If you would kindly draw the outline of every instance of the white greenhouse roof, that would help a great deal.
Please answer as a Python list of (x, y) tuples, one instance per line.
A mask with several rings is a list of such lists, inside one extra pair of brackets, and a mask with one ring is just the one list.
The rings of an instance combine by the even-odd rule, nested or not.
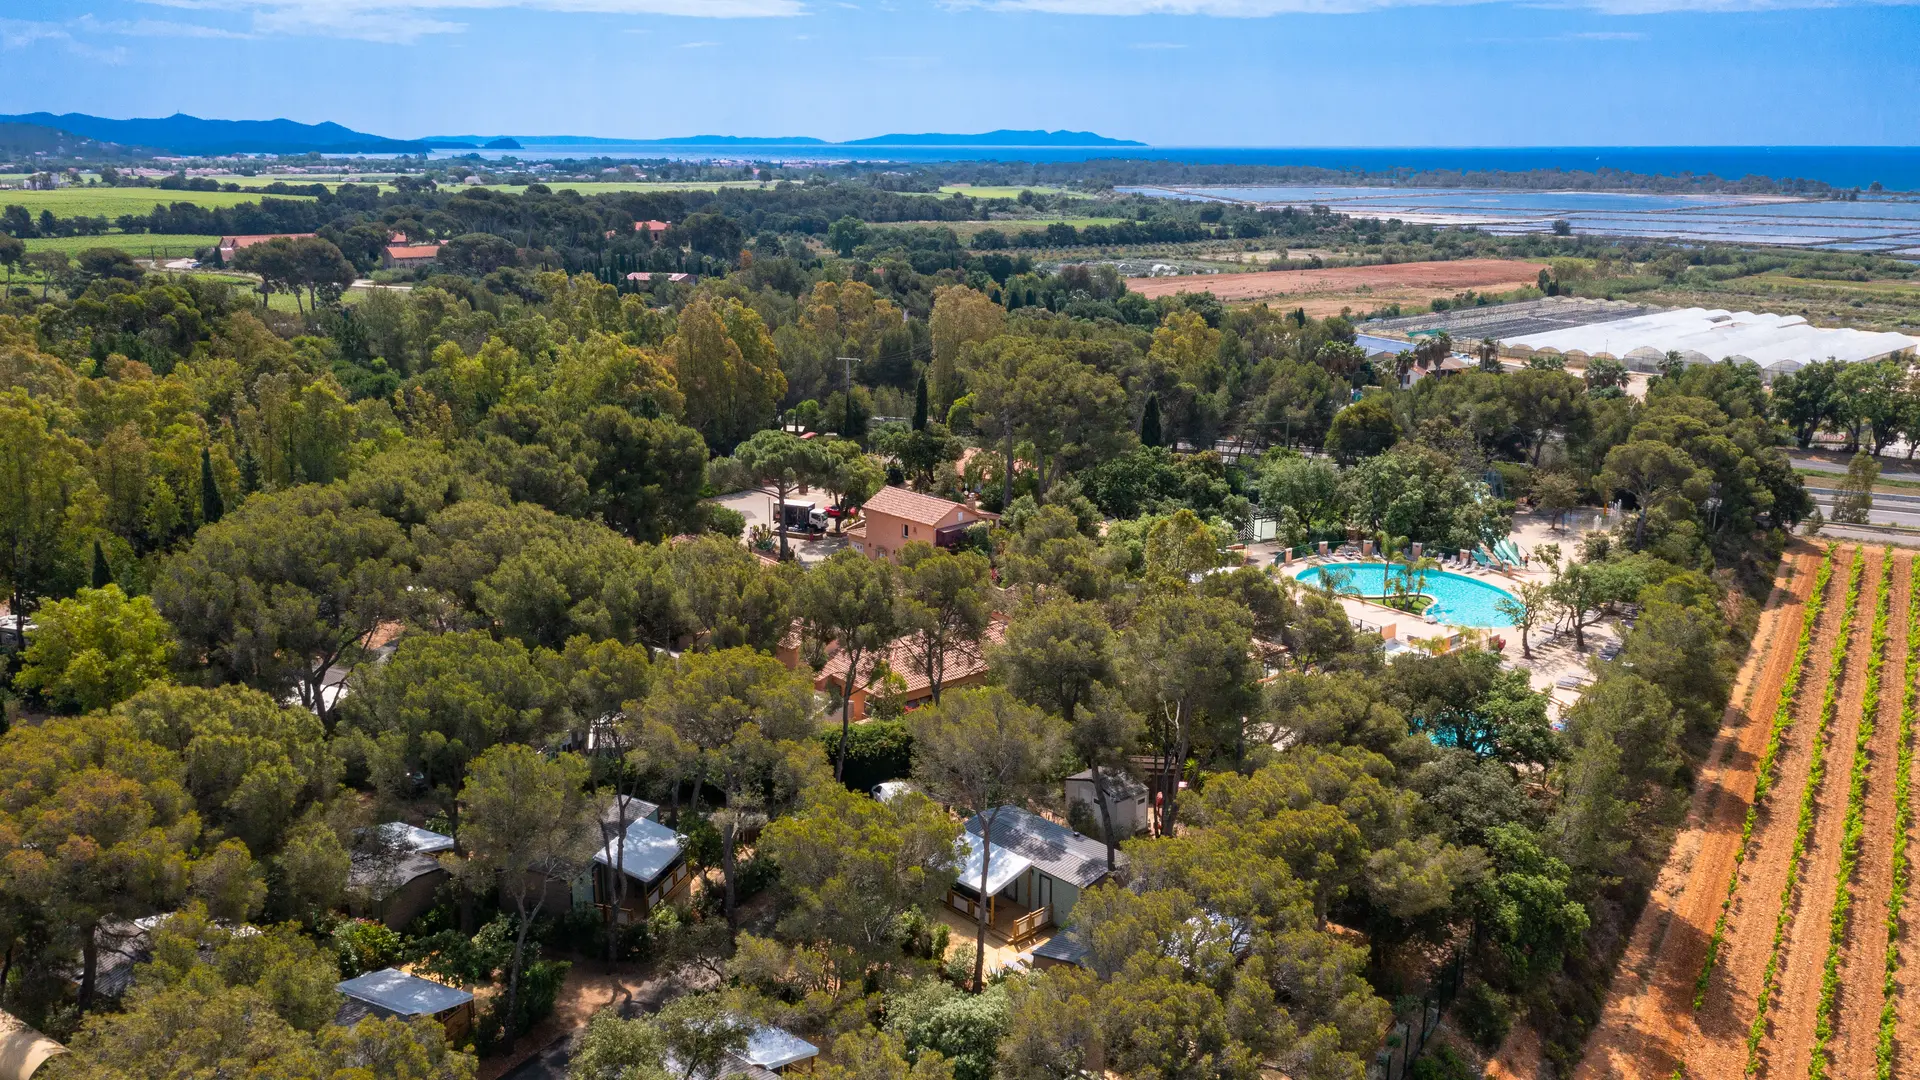
[(473, 995), (468, 992), (389, 968), (368, 973), (337, 984), (336, 990), (346, 996), (402, 1017), (433, 1015), (473, 1000)]
[(1852, 362), (1875, 360), (1907, 349), (1920, 349), (1920, 338), (1897, 333), (1811, 327), (1802, 316), (1695, 308), (1650, 313), (1630, 318), (1568, 327), (1503, 339), (1502, 345), (1568, 353), (1577, 351), (1639, 358), (1673, 351), (1714, 361), (1738, 354), (1764, 367), (1786, 360), (1806, 362), (1831, 358)]
[(424, 854), (429, 854), (453, 850), (455, 843), (453, 838), (402, 822), (388, 822), (379, 827), (384, 839), (395, 848), (409, 850)]
[(986, 854), (984, 845), (979, 835), (965, 831), (960, 837), (966, 849), (958, 877), (959, 882), (985, 896), (997, 895), (1033, 866), (1030, 861), (1018, 853), (996, 843), (991, 855), (991, 864), (982, 888), (982, 861)]
[(819, 1052), (815, 1045), (780, 1028), (764, 1025), (757, 1025), (748, 1037), (746, 1048), (741, 1056), (754, 1065), (771, 1070), (776, 1070), (815, 1057)]

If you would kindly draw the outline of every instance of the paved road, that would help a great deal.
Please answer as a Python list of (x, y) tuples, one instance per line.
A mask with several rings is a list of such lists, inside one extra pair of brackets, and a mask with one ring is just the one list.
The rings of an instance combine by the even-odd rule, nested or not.
[[(1873, 499), (1873, 505), (1869, 513), (1869, 521), (1874, 524), (1886, 524), (1920, 528), (1920, 496), (1877, 492)], [(1830, 517), (1833, 509), (1833, 501), (1838, 492), (1831, 488), (1809, 486), (1807, 490), (1824, 514)]]

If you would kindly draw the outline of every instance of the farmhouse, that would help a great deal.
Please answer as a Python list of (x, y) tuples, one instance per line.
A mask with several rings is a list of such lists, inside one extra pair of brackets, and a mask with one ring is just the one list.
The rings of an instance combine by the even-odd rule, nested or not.
[[(987, 831), (987, 815), (977, 814), (968, 820), (961, 840), (967, 846), (960, 873), (948, 894), (948, 905), (972, 920), (977, 918), (984, 897), (990, 934), (1018, 948), (1049, 927), (1064, 924), (1082, 891), (1108, 879), (1105, 844), (1017, 807), (1003, 806), (992, 816), (990, 853), (981, 838)], [(1117, 856), (1124, 866), (1125, 855)]]
[(864, 504), (861, 522), (847, 529), (847, 535), (854, 549), (871, 558), (897, 559), (900, 548), (911, 541), (923, 541), (945, 549), (957, 548), (969, 527), (981, 522), (997, 520), (998, 516), (964, 504), (890, 485), (883, 488)]
[(383, 267), (389, 269), (415, 268), (430, 265), (436, 261), (441, 244), (390, 244), (384, 250), (382, 260)]
[[(981, 647), (966, 646), (949, 649), (944, 659), (942, 675), (942, 692), (979, 684), (985, 680), (988, 668), (983, 647), (1004, 641), (1007, 620), (996, 613), (991, 619)], [(932, 695), (931, 682), (916, 652), (917, 636), (896, 641), (886, 654), (885, 662), (889, 670), (903, 680), (902, 705), (911, 709), (928, 701)], [(874, 665), (881, 661), (870, 653), (863, 661), (861, 672), (853, 681), (850, 716), (856, 721), (865, 719), (872, 687)], [(829, 658), (815, 682), (816, 688), (843, 695), (850, 665), (845, 653), (836, 653)]]
[(651, 234), (652, 238), (656, 239), (671, 228), (671, 223), (666, 221), (651, 219), (648, 220), (635, 221), (633, 227), (635, 232)]
[(351, 1027), (366, 1017), (411, 1019), (430, 1016), (441, 1023), (451, 1044), (461, 1046), (472, 1026), (474, 995), (469, 992), (399, 971), (392, 967), (339, 982), (335, 988), (344, 998), (335, 1014), (335, 1024)]
[(315, 237), (315, 233), (298, 233), (294, 234), (262, 234), (227, 236), (222, 237), (218, 246), (218, 254), (222, 264), (230, 264), (237, 253), (246, 248), (275, 239), (299, 239)]
[(455, 848), (453, 838), (401, 822), (390, 822), (370, 831), (353, 852), (349, 874), (350, 908), (356, 916), (378, 918), (391, 929), (401, 929), (433, 906), (438, 889), (450, 876), (435, 856)]

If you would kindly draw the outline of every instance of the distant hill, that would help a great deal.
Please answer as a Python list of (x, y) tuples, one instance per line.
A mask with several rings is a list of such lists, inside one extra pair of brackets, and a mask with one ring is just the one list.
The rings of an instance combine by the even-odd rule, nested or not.
[(83, 158), (94, 160), (135, 157), (144, 153), (137, 148), (101, 141), (40, 124), (0, 121), (0, 160), (12, 158), (24, 159), (37, 155), (45, 155), (50, 158)]
[(183, 114), (160, 118), (118, 120), (74, 113), (57, 115), (44, 112), (0, 117), (0, 123), (18, 123), (49, 127), (104, 142), (149, 147), (174, 154), (211, 156), (240, 153), (421, 153), (428, 149), (423, 142), (398, 140), (358, 132), (335, 123), (305, 124), (283, 119), (263, 121), (207, 120)]
[(1142, 142), (1109, 138), (1091, 132), (1000, 129), (980, 134), (892, 134), (850, 141), (841, 145), (886, 146), (960, 146), (969, 147), (992, 146), (1027, 147), (1145, 146)]

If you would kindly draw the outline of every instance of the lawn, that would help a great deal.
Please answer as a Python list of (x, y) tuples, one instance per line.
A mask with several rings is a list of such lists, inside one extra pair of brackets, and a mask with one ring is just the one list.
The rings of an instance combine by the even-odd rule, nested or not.
[[(258, 203), (263, 196), (253, 192), (221, 192), (175, 191), (153, 188), (76, 187), (48, 191), (0, 190), (0, 206), (21, 205), (36, 216), (44, 210), (50, 210), (57, 216), (101, 216), (112, 218), (125, 214), (149, 214), (156, 205), (183, 203), (210, 208), (229, 207), (245, 203)], [(278, 198), (311, 198), (307, 196), (272, 196)]]
[(99, 247), (119, 248), (137, 257), (174, 258), (193, 256), (199, 250), (216, 245), (221, 237), (210, 235), (176, 234), (134, 234), (112, 233), (107, 235), (48, 238), (31, 238), (24, 241), (28, 252), (51, 250), (63, 251), (71, 256), (82, 250)]

